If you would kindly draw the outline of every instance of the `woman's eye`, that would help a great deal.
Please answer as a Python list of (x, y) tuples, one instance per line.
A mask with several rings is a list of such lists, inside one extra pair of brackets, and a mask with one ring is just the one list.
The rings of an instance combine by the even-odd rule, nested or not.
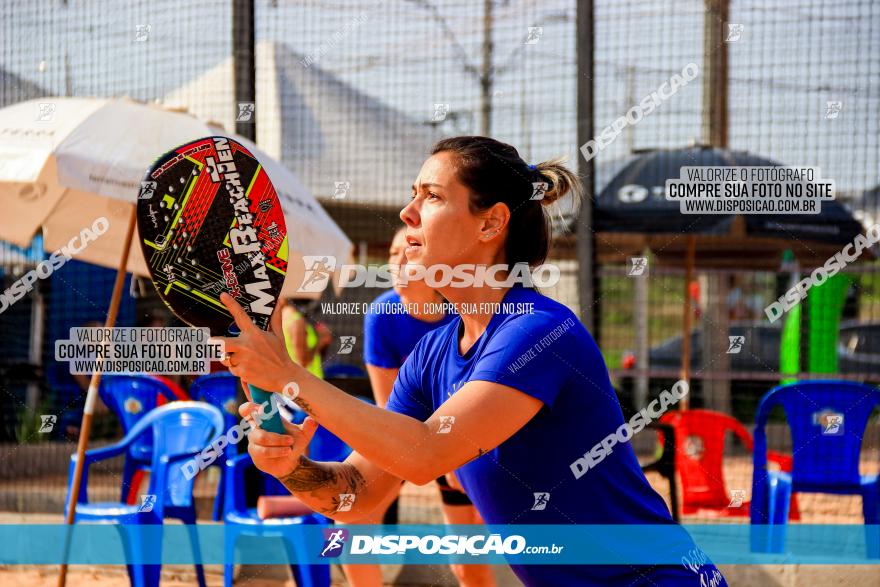
[(438, 198), (440, 197), (436, 194), (432, 192), (428, 192), (428, 197), (431, 198)]

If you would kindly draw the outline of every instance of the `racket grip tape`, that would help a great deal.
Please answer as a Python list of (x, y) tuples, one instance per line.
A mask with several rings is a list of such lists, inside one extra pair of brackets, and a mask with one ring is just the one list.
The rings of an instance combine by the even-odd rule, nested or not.
[(270, 413), (274, 409), (274, 413), (268, 418), (261, 420), (260, 427), (264, 430), (280, 434), (287, 434), (282, 422), (280, 413), (277, 408), (275, 403), (277, 399), (272, 397), (273, 393), (267, 392), (252, 385), (248, 385), (249, 390), (252, 398), (255, 403), (263, 405), (262, 411), (264, 415)]

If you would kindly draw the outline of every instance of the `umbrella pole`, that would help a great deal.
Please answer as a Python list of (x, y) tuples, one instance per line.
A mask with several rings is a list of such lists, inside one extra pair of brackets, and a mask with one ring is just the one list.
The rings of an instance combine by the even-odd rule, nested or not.
[[(59, 576), (58, 587), (65, 587), (67, 571), (67, 562), (70, 546), (70, 541), (75, 515), (75, 508), (79, 498), (86, 450), (91, 427), (97, 393), (101, 378), (101, 371), (97, 370), (92, 375), (87, 393), (77, 448), (77, 457), (68, 505), (68, 509), (65, 522), (68, 526), (65, 536), (63, 555)], [(114, 284), (110, 305), (105, 324), (105, 328), (112, 328), (115, 324), (120, 303), (130, 249), (136, 222), (136, 208), (132, 206), (121, 257)]]
[[(682, 356), (681, 379), (690, 385), (690, 370), (691, 342), (690, 338), (692, 315), (690, 291), (690, 284), (693, 279), (695, 256), (695, 236), (689, 234), (687, 238), (686, 267), (684, 290), (685, 295), (683, 323), (683, 336), (682, 341), (683, 345)], [(689, 401), (690, 393), (679, 402), (679, 410), (686, 411), (689, 407)]]

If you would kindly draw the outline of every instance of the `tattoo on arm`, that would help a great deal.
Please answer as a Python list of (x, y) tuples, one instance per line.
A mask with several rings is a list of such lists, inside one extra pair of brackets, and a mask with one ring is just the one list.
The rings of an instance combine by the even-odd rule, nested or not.
[(304, 412), (311, 416), (315, 416), (311, 408), (309, 403), (305, 400), (301, 398), (297, 398), (293, 400)]
[(335, 512), (339, 506), (339, 494), (360, 494), (366, 486), (366, 482), (359, 470), (353, 465), (346, 463), (317, 463), (301, 455), (299, 466), (293, 471), (279, 480), (293, 493), (300, 492), (310, 492), (315, 498), (319, 497), (317, 491), (324, 490), (332, 492), (330, 499), (331, 507), (322, 510), (325, 514)]
[(345, 486), (348, 490), (347, 493), (358, 494), (364, 489), (366, 482), (359, 470), (351, 464), (344, 463), (340, 465), (339, 470), (340, 479), (344, 482)]
[(279, 480), (292, 492), (311, 491), (329, 486), (336, 481), (336, 476), (331, 467), (325, 467), (318, 464), (303, 456), (300, 456), (300, 462), (296, 469)]

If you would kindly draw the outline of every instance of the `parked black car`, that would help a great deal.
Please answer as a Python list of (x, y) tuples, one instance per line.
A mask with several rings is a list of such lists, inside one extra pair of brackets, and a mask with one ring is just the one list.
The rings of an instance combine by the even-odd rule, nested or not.
[[(782, 326), (758, 322), (744, 323), (732, 323), (729, 328), (729, 336), (744, 336), (743, 346), (739, 353), (730, 354), (731, 392), (734, 416), (743, 421), (749, 421), (753, 418), (758, 401), (770, 389), (778, 384), (779, 378), (757, 378), (756, 374), (778, 374)], [(880, 324), (849, 321), (841, 323), (838, 350), (838, 374), (860, 376), (860, 380), (880, 386)], [(651, 348), (649, 352), (650, 369), (677, 370), (681, 368), (682, 336), (677, 335)], [(691, 373), (697, 375), (703, 363), (701, 341), (702, 331), (698, 329), (691, 332)], [(633, 410), (634, 376), (624, 376), (619, 379), (619, 395), (626, 412)], [(676, 381), (677, 377), (652, 377), (649, 383), (649, 399), (657, 397), (661, 390), (668, 389)], [(705, 405), (700, 377), (694, 377), (691, 383), (691, 407), (698, 408)], [(632, 353), (625, 353), (623, 365), (633, 365), (636, 359)]]

